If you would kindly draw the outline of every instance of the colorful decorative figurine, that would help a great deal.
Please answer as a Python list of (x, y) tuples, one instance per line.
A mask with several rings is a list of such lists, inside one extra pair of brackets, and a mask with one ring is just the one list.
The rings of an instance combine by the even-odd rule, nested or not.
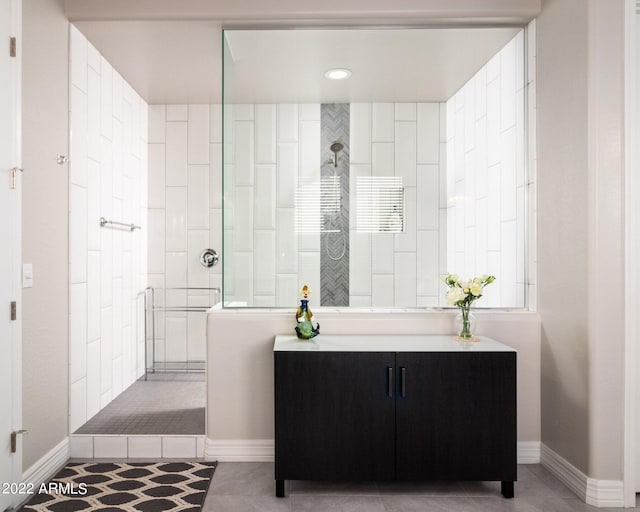
[(297, 309), (296, 314), (297, 325), (295, 329), (297, 334), (297, 337), (302, 340), (307, 340), (312, 338), (319, 334), (320, 330), (319, 324), (313, 319), (313, 314), (308, 306), (308, 301), (310, 293), (311, 293), (307, 285), (304, 285), (299, 296), (301, 297), (300, 305)]

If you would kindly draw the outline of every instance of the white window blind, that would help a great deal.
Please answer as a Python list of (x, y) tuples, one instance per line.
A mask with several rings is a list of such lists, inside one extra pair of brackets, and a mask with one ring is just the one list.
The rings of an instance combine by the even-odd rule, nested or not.
[(295, 199), (295, 231), (298, 233), (316, 233), (339, 232), (339, 229), (333, 229), (325, 226), (325, 215), (340, 215), (340, 180), (341, 176), (331, 176), (329, 177), (322, 177), (319, 181), (306, 184), (302, 184), (297, 187)]
[(378, 233), (379, 232), (400, 233), (404, 231), (404, 191), (402, 177), (356, 177), (356, 228), (358, 232)]

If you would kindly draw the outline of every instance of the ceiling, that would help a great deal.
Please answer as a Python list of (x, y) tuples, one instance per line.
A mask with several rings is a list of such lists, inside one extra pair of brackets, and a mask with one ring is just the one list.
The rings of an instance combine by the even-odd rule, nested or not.
[(423, 25), (437, 23), (459, 23), (525, 24), (537, 16), (541, 8), (541, 0), (329, 0), (215, 0), (65, 0), (65, 12), (70, 21), (87, 20), (203, 20), (207, 19), (222, 21), (228, 26), (233, 23), (250, 23), (256, 25), (293, 22), (297, 25), (325, 23), (332, 26), (343, 22), (349, 25), (374, 23), (381, 24)]
[(84, 21), (73, 23), (111, 64), (149, 104), (208, 104), (221, 102), (221, 48), (222, 32), (218, 21)]
[[(224, 32), (232, 58), (225, 62), (225, 101), (256, 103), (302, 102), (441, 101), (448, 99), (521, 29), (503, 28), (364, 29), (252, 30), (233, 30)], [(220, 103), (222, 95), (222, 32), (220, 23), (213, 21), (80, 21), (75, 25), (149, 104)], [(350, 79), (338, 82), (326, 80), (323, 73), (331, 67), (347, 67), (354, 73)]]
[[(226, 31), (225, 36), (232, 62), (225, 62), (225, 101), (240, 103), (299, 103), (444, 101), (449, 98), (513, 38), (520, 28), (432, 28), (426, 29), (265, 30)], [(353, 72), (348, 80), (328, 80), (323, 75), (330, 68), (347, 68)]]

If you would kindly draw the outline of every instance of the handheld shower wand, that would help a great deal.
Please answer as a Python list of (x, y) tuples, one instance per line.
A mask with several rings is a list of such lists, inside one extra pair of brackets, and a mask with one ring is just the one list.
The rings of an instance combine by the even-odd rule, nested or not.
[(338, 152), (339, 152), (344, 148), (343, 144), (338, 141), (336, 141), (330, 146), (330, 150), (334, 153), (333, 160), (334, 167), (338, 167), (337, 156)]

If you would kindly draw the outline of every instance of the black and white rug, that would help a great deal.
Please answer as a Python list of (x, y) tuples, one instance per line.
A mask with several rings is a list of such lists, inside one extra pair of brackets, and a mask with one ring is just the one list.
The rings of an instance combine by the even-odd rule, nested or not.
[(49, 482), (32, 490), (34, 495), (20, 511), (29, 512), (146, 512), (183, 511), (196, 512), (200, 511), (217, 464), (216, 462), (166, 462), (144, 463), (120, 463), (103, 462), (99, 463), (69, 463)]

